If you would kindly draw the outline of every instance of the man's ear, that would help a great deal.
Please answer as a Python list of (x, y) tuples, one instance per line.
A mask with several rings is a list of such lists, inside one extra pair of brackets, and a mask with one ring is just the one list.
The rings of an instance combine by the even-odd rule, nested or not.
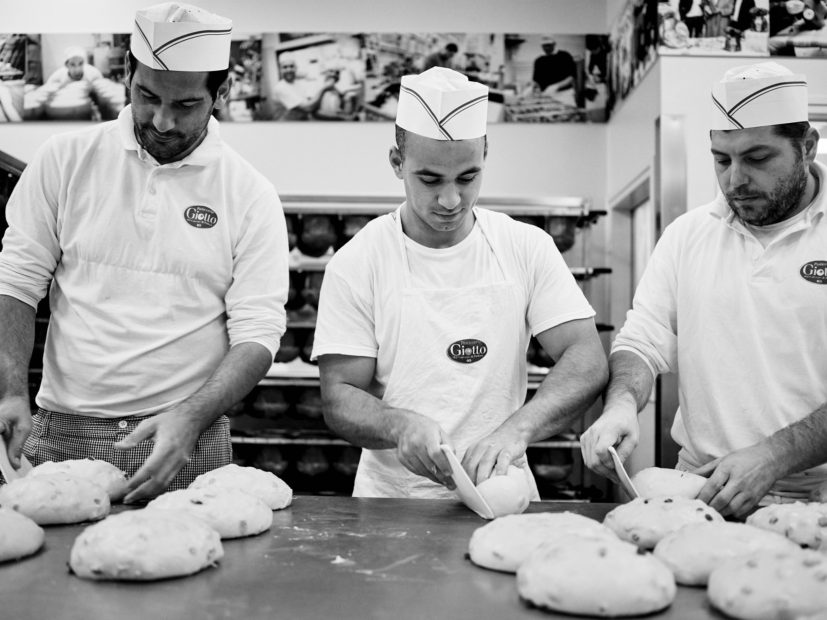
[(392, 168), (397, 178), (402, 179), (402, 171), (403, 157), (397, 146), (393, 144), (389, 151), (389, 161)]
[(812, 126), (810, 127), (805, 135), (804, 142), (804, 156), (805, 160), (811, 163), (815, 160), (818, 150), (818, 146), (820, 138), (820, 134), (816, 128)]
[(222, 83), (217, 90), (215, 101), (213, 107), (220, 109), (225, 107), (229, 98), (233, 78), (231, 73), (227, 77)]

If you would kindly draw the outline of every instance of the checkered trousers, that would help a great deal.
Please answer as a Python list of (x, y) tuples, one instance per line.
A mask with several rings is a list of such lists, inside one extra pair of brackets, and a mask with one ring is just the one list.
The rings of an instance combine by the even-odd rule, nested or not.
[[(107, 461), (120, 468), (130, 477), (136, 472), (150, 454), (154, 445), (152, 440), (144, 440), (131, 450), (117, 450), (113, 444), (125, 438), (145, 417), (97, 418), (80, 415), (52, 412), (40, 408), (33, 417), (33, 429), (24, 446), (24, 452), (34, 466), (46, 461), (58, 461), (91, 457)], [(202, 433), (188, 462), (167, 487), (167, 491), (186, 488), (198, 475), (230, 463), (232, 459), (232, 449), (229, 419), (223, 415)]]

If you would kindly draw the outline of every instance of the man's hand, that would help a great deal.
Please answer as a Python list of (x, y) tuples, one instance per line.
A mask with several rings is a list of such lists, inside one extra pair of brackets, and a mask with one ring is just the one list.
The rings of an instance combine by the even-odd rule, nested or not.
[(180, 470), (189, 462), (190, 456), (196, 445), (202, 429), (200, 425), (179, 412), (172, 410), (144, 419), (127, 437), (115, 444), (115, 448), (125, 450), (133, 448), (140, 442), (154, 437), (154, 446), (150, 455), (127, 483), (127, 494), (124, 499), (124, 503), (136, 503), (148, 500), (163, 492)]
[(462, 464), (471, 479), (477, 485), (495, 475), (505, 475), (510, 464), (517, 462), (524, 458), (528, 443), (521, 433), (507, 427), (501, 426), (491, 434), (468, 447), (462, 460)]
[(737, 451), (707, 464), (692, 472), (709, 478), (697, 497), (725, 516), (730, 516), (741, 519), (747, 516), (782, 475), (777, 469), (777, 460), (766, 445), (760, 443)]
[(639, 424), (637, 416), (637, 407), (633, 397), (617, 398), (612, 404), (606, 406), (602, 414), (581, 436), (580, 440), (582, 453), (585, 465), (595, 472), (617, 483), (619, 482), (617, 477), (612, 459), (608, 449), (614, 445), (621, 461), (625, 461), (637, 445), (639, 438)]
[(31, 431), (32, 425), (32, 419), (29, 398), (25, 396), (6, 396), (0, 400), (0, 442), (5, 440), (10, 463), (14, 469), (20, 469), (20, 460), (24, 443)]
[(400, 422), (395, 433), (397, 446), (396, 450), (397, 456), (404, 467), (413, 473), (427, 478), (452, 490), (456, 487), (451, 477), (451, 469), (447, 459), (440, 449), (441, 444), (450, 444), (448, 437), (438, 423), (431, 419), (413, 412), (405, 412), (400, 414)]

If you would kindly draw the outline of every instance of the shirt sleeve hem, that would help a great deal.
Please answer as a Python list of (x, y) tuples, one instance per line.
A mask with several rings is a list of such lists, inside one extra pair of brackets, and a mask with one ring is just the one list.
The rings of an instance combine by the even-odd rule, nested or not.
[(8, 289), (4, 287), (0, 287), (0, 295), (9, 297), (17, 300), (35, 309), (36, 309), (40, 299), (28, 295), (22, 294), (18, 291), (13, 289)]
[(532, 332), (535, 336), (549, 329), (570, 321), (584, 319), (592, 318), (596, 316), (596, 312), (590, 308), (587, 310), (575, 311), (546, 320), (533, 327)]
[(314, 347), (311, 356), (311, 361), (316, 361), (321, 356), (331, 354), (376, 358), (378, 352), (375, 348), (345, 345), (331, 345), (319, 346)]
[(610, 355), (619, 351), (626, 351), (636, 355), (646, 364), (652, 375), (653, 379), (657, 379), (658, 373), (648, 357), (638, 350), (630, 346), (624, 345), (617, 345), (611, 349)]

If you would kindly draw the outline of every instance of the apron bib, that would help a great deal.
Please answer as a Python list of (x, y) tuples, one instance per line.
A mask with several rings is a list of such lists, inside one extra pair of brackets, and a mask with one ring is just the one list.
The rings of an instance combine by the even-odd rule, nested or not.
[[(414, 288), (401, 223), (401, 211), (395, 213), (397, 238), (403, 264), (400, 320), (396, 357), (382, 398), (389, 406), (411, 410), (437, 421), (450, 437), (460, 459), (469, 446), (492, 432), (523, 404), (526, 392), (525, 306), (520, 286), (509, 280), (483, 221), (475, 211), (480, 229), (491, 249), (502, 277), (497, 283), (448, 289)], [(406, 469), (399, 461), (394, 450), (363, 450), (354, 486), (353, 496), (385, 497), (457, 498), (454, 492)], [(532, 490), (532, 499), (540, 499), (533, 476), (526, 461), (522, 467)]]

